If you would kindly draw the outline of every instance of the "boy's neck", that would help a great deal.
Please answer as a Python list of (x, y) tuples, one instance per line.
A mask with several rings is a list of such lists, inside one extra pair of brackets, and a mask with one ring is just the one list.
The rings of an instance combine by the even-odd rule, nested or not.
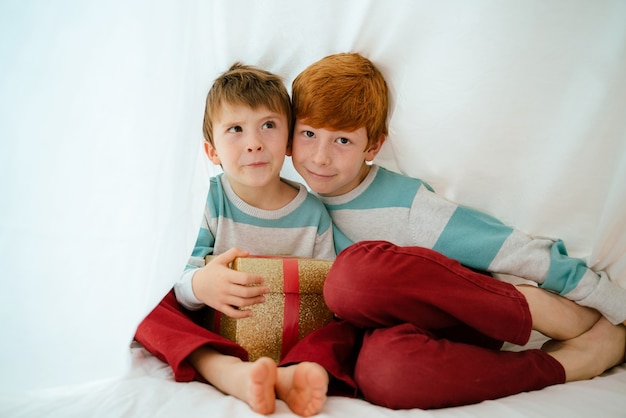
[(277, 210), (282, 208), (292, 201), (298, 195), (299, 190), (277, 178), (275, 181), (263, 186), (247, 186), (235, 183), (228, 179), (234, 193), (241, 199), (249, 205), (262, 210)]

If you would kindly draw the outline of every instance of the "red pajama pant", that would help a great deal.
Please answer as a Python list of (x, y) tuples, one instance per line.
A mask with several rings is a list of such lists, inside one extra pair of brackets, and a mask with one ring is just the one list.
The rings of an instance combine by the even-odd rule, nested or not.
[(223, 354), (239, 357), (243, 360), (248, 360), (248, 353), (243, 347), (197, 324), (193, 318), (199, 313), (185, 310), (178, 302), (172, 289), (164, 298), (141, 323), (136, 331), (135, 340), (141, 344), (156, 357), (170, 365), (173, 371), (175, 380), (183, 382), (195, 380), (204, 381), (200, 374), (192, 367), (187, 358), (193, 351), (203, 346), (208, 346)]
[(533, 324), (526, 300), (513, 286), (467, 269), (457, 262), (431, 250), (418, 247), (399, 247), (384, 241), (369, 241), (355, 244), (340, 253), (326, 279), (324, 290), (325, 302), (340, 319), (311, 334), (295, 346), (284, 360), (283, 364), (310, 361), (319, 362), (342, 386), (357, 390), (368, 402), (396, 409), (415, 408), (427, 409), (470, 404), (565, 382), (565, 370), (557, 361), (543, 351), (535, 349), (519, 352), (499, 351), (502, 341), (522, 345), (528, 342)]

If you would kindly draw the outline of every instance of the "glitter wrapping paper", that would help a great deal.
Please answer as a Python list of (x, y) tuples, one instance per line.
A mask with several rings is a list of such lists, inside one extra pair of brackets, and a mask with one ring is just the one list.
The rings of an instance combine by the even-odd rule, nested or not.
[(333, 262), (324, 260), (289, 257), (268, 257), (253, 256), (241, 258), (236, 258), (230, 266), (235, 270), (257, 274), (264, 277), (264, 284), (271, 289), (264, 303), (240, 309), (251, 309), (254, 315), (250, 318), (234, 319), (209, 309), (206, 321), (210, 328), (221, 335), (239, 344), (248, 351), (251, 362), (265, 355), (278, 362), (296, 342), (313, 331), (329, 323), (333, 316), (323, 300), (323, 283)]

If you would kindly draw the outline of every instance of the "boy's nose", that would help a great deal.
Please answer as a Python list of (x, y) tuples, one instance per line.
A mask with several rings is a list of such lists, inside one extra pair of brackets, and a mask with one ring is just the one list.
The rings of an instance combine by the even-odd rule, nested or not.
[(312, 161), (317, 164), (320, 165), (325, 165), (329, 164), (330, 160), (330, 158), (329, 154), (325, 148), (326, 147), (319, 146), (314, 149), (312, 156)]
[(246, 143), (246, 148), (248, 152), (259, 151), (263, 150), (263, 144), (259, 137), (257, 135), (253, 134), (248, 137), (247, 145)]

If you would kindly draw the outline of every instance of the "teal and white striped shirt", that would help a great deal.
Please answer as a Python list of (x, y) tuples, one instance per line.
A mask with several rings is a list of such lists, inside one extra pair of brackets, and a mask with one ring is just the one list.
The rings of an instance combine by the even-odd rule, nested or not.
[(224, 175), (221, 174), (210, 179), (210, 186), (201, 227), (193, 252), (183, 276), (174, 287), (178, 301), (188, 309), (199, 309), (204, 306), (193, 294), (191, 280), (194, 272), (205, 265), (204, 256), (212, 254), (220, 254), (235, 246), (247, 251), (252, 255), (284, 255), (333, 260), (336, 254), (333, 242), (331, 219), (323, 204), (298, 183), (283, 179), (282, 180), (300, 190), (297, 196), (288, 204), (277, 210), (262, 210), (248, 204), (236, 195)]
[(469, 267), (496, 273), (510, 274), (536, 282), (541, 287), (558, 293), (583, 305), (593, 307), (601, 312), (615, 324), (626, 320), (626, 290), (610, 280), (604, 272), (593, 272), (582, 259), (568, 257), (563, 241), (532, 237), (476, 210), (453, 203), (434, 193), (431, 187), (420, 180), (402, 175), (374, 165), (368, 175), (358, 187), (344, 195), (335, 197), (319, 197), (325, 204), (333, 220), (336, 250), (340, 251), (352, 243), (364, 240), (385, 240), (401, 246), (419, 246), (432, 249), (458, 261)]

